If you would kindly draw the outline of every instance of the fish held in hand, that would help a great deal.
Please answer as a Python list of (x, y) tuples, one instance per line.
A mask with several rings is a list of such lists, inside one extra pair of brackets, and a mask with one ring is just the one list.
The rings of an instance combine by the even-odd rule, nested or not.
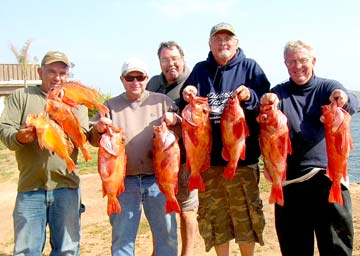
[(125, 135), (122, 128), (116, 128), (109, 125), (107, 128), (105, 133), (101, 135), (101, 138), (99, 142), (98, 157), (98, 170), (101, 180), (102, 180), (103, 196), (107, 195), (108, 202), (107, 205), (107, 212), (108, 216), (114, 213), (121, 213), (121, 206), (117, 198), (117, 196), (124, 192), (125, 188), (124, 180), (126, 173), (126, 165), (127, 159), (125, 149)]
[(205, 191), (205, 185), (200, 174), (202, 172), (206, 171), (210, 166), (210, 156), (212, 144), (212, 129), (209, 117), (210, 109), (207, 98), (190, 95), (189, 102), (182, 111), (182, 130), (183, 140), (186, 151), (186, 167), (190, 172), (189, 183), (188, 187), (190, 191), (194, 189), (198, 189), (201, 191)]
[(75, 108), (79, 104), (85, 105), (88, 109), (92, 109), (95, 107), (98, 109), (100, 116), (104, 117), (110, 110), (103, 104), (99, 102), (100, 96), (97, 90), (93, 88), (88, 87), (78, 82), (71, 81), (63, 84), (59, 86), (53, 87), (48, 93), (48, 99), (58, 100), (63, 102)]
[(346, 110), (341, 107), (337, 106), (336, 102), (332, 102), (328, 105), (322, 106), (322, 113), (321, 120), (324, 124), (326, 147), (328, 161), (328, 165), (326, 171), (332, 183), (328, 200), (331, 202), (337, 202), (338, 204), (343, 205), (343, 200), (341, 190), (341, 183), (342, 177), (346, 182), (347, 178), (348, 159), (350, 153), (353, 149), (352, 139), (350, 130), (351, 116)]
[(165, 209), (166, 213), (175, 212), (180, 213), (181, 210), (175, 195), (177, 194), (178, 190), (178, 174), (180, 166), (180, 148), (176, 137), (173, 131), (169, 130), (164, 121), (160, 126), (153, 126), (153, 157), (155, 173), (157, 178), (159, 187), (161, 191), (166, 197), (166, 207)]
[(45, 111), (49, 114), (51, 118), (57, 122), (62, 128), (67, 135), (70, 136), (75, 146), (81, 150), (84, 157), (85, 161), (90, 161), (91, 157), (85, 146), (87, 139), (85, 134), (80, 124), (78, 119), (71, 109), (71, 107), (63, 102), (54, 100), (48, 99), (46, 105)]
[(73, 144), (68, 140), (66, 135), (59, 125), (54, 121), (49, 118), (42, 113), (38, 114), (30, 114), (27, 116), (26, 125), (35, 127), (37, 137), (40, 148), (44, 149), (45, 148), (52, 152), (53, 152), (61, 158), (66, 161), (67, 168), (69, 172), (73, 172), (75, 170), (76, 166), (74, 162), (70, 156), (73, 150)]
[(223, 176), (231, 180), (233, 179), (237, 168), (239, 159), (245, 160), (246, 145), (245, 141), (249, 134), (248, 126), (247, 126), (244, 112), (239, 102), (238, 97), (230, 97), (225, 105), (220, 124), (221, 128), (221, 133), (223, 145), (222, 156), (224, 160), (228, 161), (227, 165), (224, 172)]
[(287, 156), (292, 153), (292, 149), (287, 122), (287, 118), (281, 111), (277, 109), (277, 104), (265, 105), (260, 106), (260, 113), (257, 119), (260, 125), (260, 134), (259, 139), (264, 166), (264, 177), (272, 183), (272, 188), (268, 203), (276, 203), (281, 206), (283, 206), (284, 202), (282, 186), (282, 182), (286, 179), (287, 163)]

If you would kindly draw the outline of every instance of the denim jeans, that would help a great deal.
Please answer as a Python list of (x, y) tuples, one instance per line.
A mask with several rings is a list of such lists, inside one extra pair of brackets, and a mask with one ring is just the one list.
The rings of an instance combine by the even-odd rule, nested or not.
[(72, 255), (80, 255), (80, 189), (73, 189), (63, 188), (49, 191), (42, 190), (27, 192), (18, 192), (16, 199), (15, 208), (13, 214), (15, 238), (14, 255), (41, 256), (46, 240), (46, 226), (49, 225), (50, 235), (50, 242), (52, 250), (49, 256)]
[(178, 251), (176, 215), (175, 213), (165, 214), (165, 204), (166, 198), (160, 191), (156, 179), (154, 175), (139, 175), (135, 176), (127, 176), (125, 179), (125, 190), (118, 198), (120, 202), (122, 210), (120, 214), (111, 214), (110, 219), (112, 227), (112, 256), (126, 256), (135, 254), (135, 242), (143, 206), (145, 215), (149, 223), (155, 242), (155, 255), (177, 256)]

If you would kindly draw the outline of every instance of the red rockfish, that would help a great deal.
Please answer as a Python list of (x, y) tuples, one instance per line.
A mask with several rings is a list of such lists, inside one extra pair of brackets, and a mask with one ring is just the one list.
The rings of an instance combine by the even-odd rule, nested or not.
[(98, 109), (100, 115), (103, 117), (109, 112), (109, 109), (103, 104), (99, 102), (100, 95), (97, 90), (88, 87), (78, 82), (67, 82), (61, 85), (53, 87), (48, 93), (48, 99), (59, 100), (75, 108), (79, 104), (84, 104), (87, 108), (92, 109), (95, 107)]
[(108, 200), (107, 209), (107, 213), (109, 216), (114, 213), (121, 213), (121, 207), (117, 197), (119, 195), (125, 190), (124, 180), (126, 173), (126, 165), (127, 159), (125, 151), (125, 135), (123, 132), (122, 128), (116, 128), (109, 125), (105, 133), (101, 135), (101, 138), (99, 142), (98, 157), (98, 171), (102, 180), (103, 196), (107, 195)]
[(326, 146), (328, 161), (328, 165), (326, 170), (327, 174), (332, 181), (332, 185), (329, 196), (329, 202), (336, 202), (343, 206), (343, 201), (341, 191), (341, 178), (343, 178), (346, 182), (347, 178), (348, 158), (350, 153), (353, 149), (352, 139), (350, 131), (351, 115), (341, 107), (337, 106), (336, 102), (333, 102), (328, 105), (322, 106), (322, 114), (321, 119), (324, 123)]
[(76, 166), (74, 162), (70, 156), (73, 150), (73, 145), (68, 139), (67, 141), (67, 136), (62, 129), (57, 123), (46, 116), (42, 113), (38, 114), (30, 114), (27, 116), (26, 125), (35, 127), (37, 137), (39, 145), (42, 149), (46, 148), (51, 152), (55, 152), (58, 156), (66, 161), (67, 168), (69, 172), (74, 171)]
[(178, 174), (180, 166), (180, 148), (176, 137), (173, 131), (169, 130), (164, 121), (160, 126), (153, 126), (153, 157), (155, 172), (159, 187), (161, 191), (166, 197), (166, 207), (165, 209), (166, 213), (174, 212), (181, 213), (180, 207), (177, 200), (175, 195), (177, 194), (178, 190)]
[(223, 145), (222, 156), (224, 160), (229, 161), (225, 169), (223, 176), (231, 180), (233, 179), (237, 168), (239, 159), (245, 160), (246, 147), (245, 142), (246, 138), (249, 134), (248, 127), (246, 123), (244, 112), (239, 102), (238, 97), (230, 97), (229, 98), (225, 105), (223, 113), (221, 117), (221, 133)]
[(210, 156), (212, 144), (212, 129), (209, 117), (210, 109), (207, 98), (203, 97), (193, 97), (191, 94), (189, 104), (182, 110), (182, 132), (184, 144), (186, 151), (186, 168), (191, 171), (189, 179), (189, 190), (198, 189), (201, 191), (205, 191), (205, 185), (200, 174), (202, 172), (207, 170), (210, 166)]
[(85, 161), (90, 161), (91, 157), (85, 146), (87, 139), (85, 134), (80, 124), (78, 119), (71, 109), (70, 106), (60, 101), (50, 100), (52, 99), (47, 99), (45, 111), (49, 114), (51, 118), (57, 122), (62, 128), (67, 135), (71, 138), (74, 145), (82, 151)]
[(261, 105), (260, 109), (260, 113), (256, 120), (260, 123), (260, 135), (259, 139), (264, 165), (264, 175), (266, 179), (272, 182), (272, 188), (268, 203), (276, 203), (283, 207), (284, 201), (282, 187), (282, 181), (286, 180), (287, 160), (287, 156), (292, 153), (292, 149), (287, 122), (287, 118), (281, 111), (277, 109), (277, 105)]

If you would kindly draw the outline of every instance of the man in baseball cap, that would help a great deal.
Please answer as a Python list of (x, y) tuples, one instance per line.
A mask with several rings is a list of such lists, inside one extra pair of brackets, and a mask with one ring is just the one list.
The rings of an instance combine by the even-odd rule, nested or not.
[(217, 33), (221, 31), (225, 31), (229, 32), (233, 35), (236, 35), (234, 27), (230, 24), (229, 23), (221, 22), (212, 27), (211, 31), (210, 32), (210, 38), (216, 34)]
[(48, 51), (43, 58), (41, 63), (41, 67), (43, 67), (46, 65), (56, 62), (62, 62), (67, 65), (65, 66), (70, 66), (70, 62), (67, 57), (66, 54), (58, 51)]
[(131, 72), (136, 71), (138, 71), (142, 73), (143, 73), (146, 77), (148, 72), (147, 69), (147, 65), (140, 59), (136, 57), (131, 57), (125, 61), (122, 67), (122, 72), (120, 73), (124, 76), (125, 76)]

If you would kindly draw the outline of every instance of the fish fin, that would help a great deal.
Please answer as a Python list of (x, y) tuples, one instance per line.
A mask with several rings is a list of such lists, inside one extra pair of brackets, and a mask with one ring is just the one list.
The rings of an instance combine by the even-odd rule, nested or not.
[(341, 205), (343, 205), (343, 201), (341, 188), (341, 184), (335, 184), (334, 181), (331, 187), (328, 200), (330, 203), (334, 203), (336, 202)]
[(80, 148), (84, 157), (84, 158), (87, 163), (90, 159), (91, 160), (92, 157), (91, 156), (87, 150), (84, 146), (81, 146)]
[(175, 197), (175, 199), (173, 200), (166, 200), (166, 213), (177, 212), (177, 213), (181, 213), (181, 210), (178, 202)]
[(267, 180), (271, 182), (273, 181), (273, 180), (266, 167), (264, 165), (264, 175)]
[(244, 136), (245, 133), (245, 137), (249, 136), (249, 132), (248, 128), (246, 124), (245, 117), (244, 120), (237, 122), (233, 127), (233, 132), (236, 138), (240, 138)]
[(67, 168), (70, 173), (74, 171), (76, 167), (75, 163), (74, 162), (71, 158), (67, 158), (69, 159), (66, 159)]
[(225, 168), (225, 170), (223, 174), (223, 177), (229, 179), (229, 180), (233, 180), (233, 179), (235, 175), (236, 169), (236, 164), (234, 167), (234, 164), (229, 162)]
[(110, 197), (112, 198), (108, 198), (107, 211), (108, 216), (109, 216), (114, 213), (120, 213), (121, 211), (121, 207), (119, 202), (117, 198), (118, 197)]
[(70, 140), (66, 140), (66, 144), (67, 150), (69, 154), (70, 155), (71, 155), (74, 149), (74, 145)]
[(242, 151), (240, 153), (240, 159), (245, 160), (246, 156), (246, 145), (245, 142), (243, 148), (242, 146)]
[(188, 185), (189, 191), (191, 191), (195, 189), (197, 189), (201, 191), (205, 191), (205, 185), (200, 174), (196, 174), (192, 173), (189, 178), (189, 182)]
[(227, 151), (225, 147), (223, 147), (222, 150), (221, 154), (223, 159), (226, 161), (229, 161), (230, 160), (230, 156), (228, 151)]
[(77, 106), (78, 104), (73, 100), (67, 97), (62, 97), (62, 101), (66, 104), (74, 108), (78, 109)]
[(99, 103), (100, 104), (96, 104), (98, 105), (96, 106), (98, 110), (101, 117), (105, 117), (108, 112), (109, 114), (109, 110), (107, 106), (103, 104)]
[(269, 197), (269, 204), (276, 203), (281, 206), (285, 205), (284, 204), (283, 192), (282, 188), (280, 184), (279, 185), (275, 185), (273, 184), (270, 196)]

